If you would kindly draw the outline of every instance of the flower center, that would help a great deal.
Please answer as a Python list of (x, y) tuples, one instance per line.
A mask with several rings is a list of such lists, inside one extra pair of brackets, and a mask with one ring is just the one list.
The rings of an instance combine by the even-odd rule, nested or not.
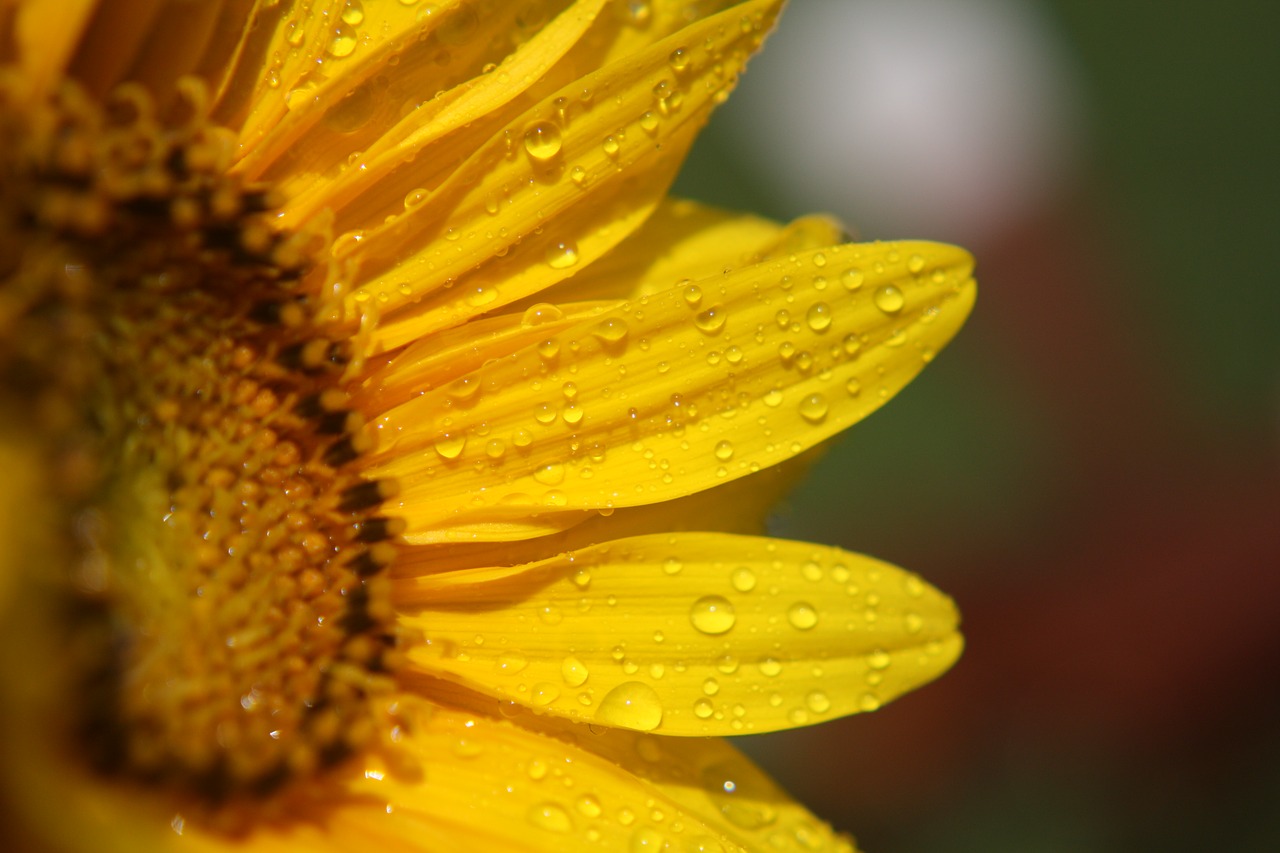
[(266, 791), (332, 764), (376, 738), (392, 696), (397, 653), (388, 583), (381, 572), (395, 556), (400, 521), (375, 514), (395, 484), (363, 479), (352, 464), (367, 447), (361, 417), (345, 405), (346, 342), (313, 319), (318, 311), (296, 285), (309, 257), (307, 238), (277, 234), (263, 218), (272, 196), (227, 176), (233, 136), (203, 119), (199, 85), (186, 86), (173, 109), (164, 112), (141, 88), (124, 86), (99, 106), (68, 85), (37, 103), (14, 81), (0, 77), (0, 408), (0, 428), (34, 436), (62, 528), (33, 572), (35, 584), (57, 598), (74, 707), (67, 714), (74, 749), (100, 771), (180, 788), (213, 800)]

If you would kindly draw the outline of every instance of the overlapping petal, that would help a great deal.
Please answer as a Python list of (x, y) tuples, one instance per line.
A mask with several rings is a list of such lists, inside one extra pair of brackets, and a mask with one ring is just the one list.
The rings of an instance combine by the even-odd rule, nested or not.
[(915, 576), (871, 558), (821, 546), (723, 534), (661, 534), (613, 541), (520, 567), (470, 570), (398, 581), (396, 593), (407, 612), (401, 622), (425, 638), (407, 652), (416, 666), (505, 700), (576, 720), (668, 735), (727, 735), (776, 731), (874, 709), (944, 672), (961, 652), (957, 613), (951, 601)]
[(408, 520), (411, 543), (538, 536), (582, 520), (584, 513), (669, 500), (746, 475), (803, 451), (873, 412), (917, 374), (958, 329), (975, 297), (969, 255), (952, 247), (920, 242), (840, 246), (798, 254), (679, 285), (604, 312), (390, 409), (376, 423), (380, 443), (369, 467), (379, 476), (398, 476), (406, 485), (397, 509)]
[[(778, 3), (758, 0), (700, 21), (638, 53), (575, 80), (482, 140), (455, 140), (469, 156), (436, 187), (424, 180), (405, 208), (403, 186), (416, 181), (414, 170), (454, 162), (448, 153), (419, 154), (411, 164), (395, 172), (396, 209), (370, 227), (341, 235), (333, 249), (343, 273), (344, 313), (348, 321), (374, 310), (381, 318), (371, 333), (373, 349), (392, 348), (523, 298), (564, 279), (596, 260), (640, 226), (657, 204), (711, 108), (722, 99), (771, 24)], [(378, 186), (362, 186), (359, 204), (378, 204)]]

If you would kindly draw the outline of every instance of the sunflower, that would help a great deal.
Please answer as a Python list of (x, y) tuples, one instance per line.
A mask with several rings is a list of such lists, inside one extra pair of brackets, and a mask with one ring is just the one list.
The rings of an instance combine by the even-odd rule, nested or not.
[(926, 242), (843, 244), (839, 227), (818, 216), (783, 225), (664, 196), (695, 134), (774, 23), (781, 0), (550, 0), (114, 2), (21, 0), (0, 5), (0, 549), (0, 791), (8, 846), (41, 849), (851, 849), (718, 736), (778, 731), (873, 709), (944, 672), (962, 648), (953, 603), (914, 575), (861, 554), (759, 536), (768, 507), (821, 442), (878, 408), (928, 363), (964, 321), (975, 294), (965, 251)]

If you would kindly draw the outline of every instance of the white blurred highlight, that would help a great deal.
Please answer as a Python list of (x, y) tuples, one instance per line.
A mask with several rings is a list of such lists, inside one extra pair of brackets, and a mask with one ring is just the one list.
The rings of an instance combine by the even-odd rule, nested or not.
[(1067, 177), (1082, 132), (1072, 65), (1033, 3), (1010, 0), (793, 0), (763, 54), (753, 65), (724, 116), (743, 146), (743, 155), (771, 181), (787, 207), (797, 210), (826, 210), (839, 216), (864, 238), (930, 237), (974, 244), (990, 240), (1041, 204)]

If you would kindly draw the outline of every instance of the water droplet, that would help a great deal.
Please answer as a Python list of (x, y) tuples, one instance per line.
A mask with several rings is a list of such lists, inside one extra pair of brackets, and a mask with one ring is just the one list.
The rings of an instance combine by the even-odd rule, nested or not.
[(583, 662), (574, 656), (566, 656), (562, 662), (561, 673), (563, 678), (568, 685), (572, 687), (577, 687), (582, 685), (587, 679), (589, 674), (587, 668)]
[(826, 267), (827, 259), (824, 253), (819, 252), (813, 256), (813, 262), (816, 267)]
[(710, 718), (714, 712), (714, 708), (713, 704), (709, 699), (703, 698), (699, 698), (693, 705), (694, 712), (697, 717), (704, 720)]
[(873, 298), (876, 305), (881, 311), (890, 314), (899, 312), (905, 305), (905, 298), (901, 290), (893, 284), (883, 286), (877, 290)]
[(788, 620), (793, 627), (800, 630), (809, 630), (816, 626), (818, 619), (818, 612), (812, 605), (806, 602), (796, 602), (788, 609), (787, 616)]
[(456, 402), (465, 402), (475, 397), (481, 387), (478, 379), (474, 377), (462, 377), (449, 384), (446, 388), (446, 394)]
[(762, 401), (769, 407), (777, 407), (783, 402), (783, 394), (781, 390), (775, 388), (765, 393), (762, 397)]
[(862, 711), (867, 712), (875, 711), (880, 707), (882, 703), (878, 696), (870, 691), (862, 695), (859, 700), (859, 706)]
[(524, 670), (528, 665), (528, 661), (526, 657), (518, 652), (508, 652), (501, 655), (498, 659), (496, 666), (500, 673), (507, 675), (514, 675)]
[(548, 463), (535, 470), (533, 477), (536, 481), (544, 485), (558, 485), (564, 481), (566, 470), (562, 463)]
[(342, 21), (353, 26), (359, 25), (364, 19), (364, 12), (360, 0), (347, 0), (344, 8), (341, 14)]
[(537, 121), (528, 125), (524, 131), (523, 142), (525, 150), (532, 159), (540, 163), (544, 163), (556, 157), (562, 149), (562, 137), (560, 128), (550, 121)]
[(827, 694), (820, 690), (814, 690), (807, 695), (806, 700), (806, 704), (810, 711), (821, 714), (830, 710), (831, 702)]
[(691, 307), (696, 307), (701, 304), (703, 297), (703, 293), (700, 287), (691, 284), (684, 288), (682, 295), (687, 304)]
[(570, 171), (570, 177), (576, 186), (581, 186), (586, 182), (587, 174), (584, 168), (576, 165)]
[(694, 602), (690, 611), (690, 620), (695, 628), (705, 634), (714, 635), (722, 634), (730, 630), (735, 625), (736, 617), (732, 604), (722, 597), (714, 594), (700, 598)]
[(751, 569), (745, 566), (741, 566), (734, 569), (731, 573), (730, 577), (731, 583), (735, 590), (745, 593), (749, 592), (755, 588), (757, 581), (755, 574)]
[(604, 151), (609, 157), (614, 158), (618, 156), (620, 149), (620, 145), (618, 141), (613, 135), (609, 135), (603, 140), (602, 147)]
[(805, 579), (811, 582), (819, 582), (822, 578), (824, 573), (820, 564), (815, 561), (811, 560), (806, 562), (802, 565), (801, 572)]
[(545, 360), (551, 360), (558, 356), (560, 349), (560, 344), (556, 338), (550, 338), (536, 344), (536, 348), (541, 358)]
[(765, 657), (758, 663), (758, 667), (761, 673), (767, 677), (775, 677), (780, 674), (782, 667), (781, 663), (778, 659), (771, 657)]
[(703, 691), (706, 696), (712, 696), (717, 695), (720, 689), (718, 681), (714, 678), (708, 678), (704, 680), (703, 687)]
[(671, 52), (668, 58), (669, 63), (674, 70), (678, 72), (684, 71), (689, 66), (689, 56), (686, 48), (680, 47)]
[(727, 316), (727, 310), (722, 305), (714, 305), (696, 315), (694, 321), (697, 328), (704, 333), (711, 335), (717, 334), (723, 329)]
[(665, 574), (670, 575), (678, 574), (683, 568), (683, 563), (678, 559), (674, 557), (669, 557), (663, 561), (663, 570)]
[[(562, 419), (569, 425), (576, 425), (580, 423), (584, 416), (584, 412), (582, 408), (572, 404), (565, 407), (561, 413)], [(582, 469), (584, 472), (590, 469)]]
[(541, 803), (531, 807), (527, 815), (528, 821), (538, 828), (557, 833), (566, 833), (572, 830), (573, 826), (570, 816), (562, 807), (553, 803)]
[(798, 409), (802, 417), (811, 423), (820, 423), (826, 418), (829, 408), (827, 398), (822, 393), (813, 393), (803, 398), (799, 405)]
[(615, 345), (623, 342), (629, 334), (629, 329), (625, 321), (620, 318), (613, 317), (602, 320), (591, 329), (591, 333), (602, 342)]
[(749, 770), (736, 761), (725, 761), (708, 766), (701, 774), (703, 786), (724, 817), (733, 824), (747, 830), (759, 830), (775, 822), (777, 818), (777, 811), (769, 802), (777, 800), (767, 784), (748, 774)]
[(539, 682), (532, 687), (530, 691), (530, 704), (536, 707), (545, 707), (558, 699), (561, 694), (560, 688), (556, 685), (546, 682)]
[(588, 794), (580, 797), (576, 800), (575, 805), (578, 812), (584, 816), (590, 818), (595, 818), (600, 816), (603, 811), (600, 803), (596, 797)]
[(657, 693), (648, 685), (642, 682), (630, 681), (617, 685), (606, 694), (597, 708), (595, 717), (602, 724), (642, 731), (652, 731), (660, 725), (663, 713), (661, 701)]
[(855, 378), (850, 378), (845, 384), (846, 391), (851, 396), (855, 397), (859, 395), (861, 390), (861, 384), (859, 380)]
[(642, 129), (647, 133), (651, 134), (655, 133), (659, 125), (659, 117), (650, 111), (646, 111), (642, 115), (639, 122)]
[(865, 277), (861, 269), (854, 267), (846, 270), (842, 273), (841, 280), (845, 288), (850, 291), (854, 291), (860, 288), (863, 284)]
[(357, 43), (356, 32), (345, 23), (339, 23), (334, 30), (334, 34), (326, 48), (328, 53), (335, 58), (343, 58), (349, 56), (355, 49)]
[(663, 850), (666, 846), (666, 839), (664, 835), (651, 827), (642, 827), (633, 834), (629, 846), (630, 853), (652, 853)]
[(717, 443), (715, 447), (714, 454), (716, 458), (722, 461), (726, 461), (732, 458), (734, 451), (732, 443), (726, 440)]
[(523, 314), (521, 320), (521, 325), (525, 327), (533, 327), (563, 319), (564, 311), (552, 303), (538, 303), (529, 307)]
[(470, 292), (466, 298), (467, 303), (474, 307), (480, 307), (491, 304), (497, 300), (499, 294), (497, 287), (481, 285), (476, 287)]
[(545, 259), (548, 265), (555, 269), (566, 269), (578, 264), (579, 258), (576, 242), (568, 241), (563, 241), (549, 245), (545, 253)]
[(867, 655), (866, 659), (867, 665), (874, 669), (882, 670), (887, 668), (891, 664), (892, 658), (885, 650), (877, 648)]
[(505, 443), (499, 439), (491, 439), (486, 444), (485, 451), (487, 456), (495, 460), (501, 458), (505, 452)]
[(533, 443), (533, 437), (532, 433), (524, 429), (519, 429), (512, 433), (512, 443), (519, 448), (527, 448)]
[(462, 452), (466, 442), (466, 435), (444, 433), (434, 441), (434, 448), (437, 454), (446, 460), (455, 460)]
[(425, 201), (429, 194), (427, 190), (423, 188), (415, 188), (406, 194), (403, 204), (406, 211), (413, 209)]
[(831, 325), (832, 319), (832, 311), (829, 305), (824, 302), (815, 302), (809, 308), (806, 313), (806, 322), (810, 329), (816, 332), (820, 332), (825, 330)]
[(913, 254), (908, 258), (907, 267), (910, 272), (914, 274), (919, 273), (924, 269), (926, 262), (924, 257), (919, 254)]

